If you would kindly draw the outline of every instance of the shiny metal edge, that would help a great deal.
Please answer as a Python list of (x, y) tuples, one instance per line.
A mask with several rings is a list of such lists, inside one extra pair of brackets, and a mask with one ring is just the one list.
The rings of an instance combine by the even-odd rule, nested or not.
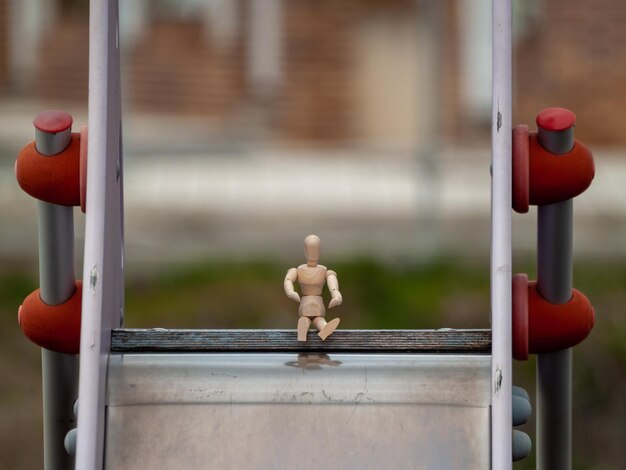
[(430, 404), (486, 407), (490, 405), (491, 381), (490, 377), (491, 357), (486, 355), (388, 354), (343, 354), (307, 353), (296, 354), (274, 353), (239, 353), (235, 354), (112, 354), (109, 360), (107, 390), (107, 407), (132, 405), (220, 403), (333, 404), (351, 403), (388, 404)]

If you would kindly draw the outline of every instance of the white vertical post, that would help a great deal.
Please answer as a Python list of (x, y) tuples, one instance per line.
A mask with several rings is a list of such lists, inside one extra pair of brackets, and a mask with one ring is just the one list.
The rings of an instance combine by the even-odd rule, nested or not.
[(103, 466), (106, 370), (110, 346), (111, 329), (120, 326), (124, 299), (123, 290), (123, 223), (121, 117), (118, 21), (118, 0), (92, 0), (90, 5), (89, 102), (89, 126), (87, 192), (82, 312), (79, 391), (79, 404), (76, 469), (99, 469)]
[(512, 465), (512, 336), (511, 311), (512, 307), (511, 248), (512, 174), (511, 162), (512, 148), (512, 95), (511, 90), (512, 30), (511, 0), (492, 0), (492, 31), (493, 35), (492, 48), (493, 57), (492, 132), (492, 228), (491, 268), (491, 308), (492, 342), (492, 468), (499, 470), (511, 469)]

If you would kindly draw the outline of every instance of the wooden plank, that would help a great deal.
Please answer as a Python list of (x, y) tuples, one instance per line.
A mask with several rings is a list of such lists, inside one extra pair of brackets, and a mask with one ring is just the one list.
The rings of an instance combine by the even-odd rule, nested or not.
[(321, 341), (313, 331), (309, 332), (308, 342), (297, 342), (295, 330), (177, 330), (155, 329), (117, 329), (112, 331), (111, 352), (291, 352), (322, 351), (331, 352), (400, 352), (491, 353), (491, 330), (455, 330), (451, 329), (429, 330), (338, 330), (325, 341)]

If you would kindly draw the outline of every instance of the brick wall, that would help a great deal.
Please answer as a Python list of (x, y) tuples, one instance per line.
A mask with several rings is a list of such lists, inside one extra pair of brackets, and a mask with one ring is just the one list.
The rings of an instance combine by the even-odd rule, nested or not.
[(35, 93), (38, 97), (56, 102), (87, 102), (88, 88), (89, 32), (88, 19), (84, 13), (78, 14), (72, 14), (60, 15), (55, 27), (47, 32), (42, 39), (38, 53), (39, 57), (36, 75), (36, 86)]
[[(622, 0), (545, 0), (514, 51), (514, 123), (532, 123), (537, 112), (545, 107), (557, 105), (569, 107), (577, 113), (579, 125), (577, 135), (591, 144), (626, 145), (626, 133), (623, 129), (623, 111), (626, 107), (626, 3)], [(364, 17), (395, 10), (407, 15), (415, 15), (415, 1), (408, 0), (285, 0), (283, 4), (283, 82), (273, 101), (264, 108), (270, 112), (272, 129), (283, 139), (327, 144), (348, 143), (355, 135), (355, 122), (354, 63), (355, 28)], [(145, 111), (201, 114), (217, 118), (229, 118), (249, 106), (251, 90), (246, 82), (246, 22), (250, 20), (248, 1), (241, 0), (240, 30), (231, 41), (211, 42), (200, 20), (154, 17), (129, 53), (124, 67), (127, 80), (124, 95), (134, 107)], [(76, 100), (87, 102), (88, 24), (85, 10), (61, 15), (53, 31), (46, 35), (41, 43), (36, 95), (57, 101)], [(470, 121), (461, 103), (458, 32), (459, 12), (457, 0), (445, 0), (444, 36), (442, 46), (442, 128), (445, 139), (465, 142), (473, 137), (488, 138), (488, 122)], [(0, 0), (0, 91), (6, 80), (6, 16), (7, 0)]]
[(277, 127), (285, 138), (298, 140), (327, 142), (348, 140), (352, 135), (351, 118), (353, 105), (349, 91), (352, 66), (351, 61), (350, 38), (351, 29), (357, 19), (358, 3), (350, 0), (323, 0), (314, 2), (303, 0), (285, 1), (284, 22), (283, 28), (286, 39), (284, 46), (284, 81), (277, 100)]
[[(271, 103), (263, 103), (272, 118), (270, 125), (280, 138), (291, 141), (326, 144), (346, 143), (353, 137), (354, 111), (354, 94), (350, 92), (354, 77), (353, 30), (363, 15), (398, 8), (413, 12), (413, 0), (389, 0), (384, 4), (371, 0), (290, 0), (283, 3), (282, 22), (283, 47), (282, 54), (283, 80)], [(240, 29), (230, 43), (217, 44), (207, 40), (208, 36), (201, 22), (188, 19), (153, 18), (144, 34), (134, 46), (129, 57), (129, 84), (128, 97), (137, 108), (148, 111), (203, 114), (217, 118), (226, 118), (244, 109), (252, 91), (247, 82), (246, 40), (250, 18), (249, 4), (245, 1), (241, 5)]]
[(514, 91), (515, 101), (514, 123), (526, 122), (534, 125), (534, 116), (540, 109), (556, 105), (571, 108), (577, 115), (577, 137), (590, 144), (603, 145), (625, 145), (626, 97), (626, 3), (622, 0), (553, 0), (544, 2), (544, 7), (529, 33), (519, 44), (516, 50)]
[(387, 0), (383, 2), (376, 0), (294, 0), (284, 2), (284, 81), (277, 100), (277, 127), (284, 138), (319, 143), (344, 143), (359, 137), (355, 125), (358, 119), (355, 114), (359, 108), (355, 102), (358, 98), (353, 91), (356, 81), (355, 53), (356, 29), (361, 21), (369, 15), (390, 14), (415, 15), (415, 2), (411, 0)]
[(245, 84), (243, 46), (243, 37), (224, 43), (211, 43), (201, 21), (158, 18), (153, 20), (130, 52), (128, 67), (128, 97), (136, 108), (146, 111), (197, 114), (218, 118), (226, 118), (240, 109), (245, 93)]

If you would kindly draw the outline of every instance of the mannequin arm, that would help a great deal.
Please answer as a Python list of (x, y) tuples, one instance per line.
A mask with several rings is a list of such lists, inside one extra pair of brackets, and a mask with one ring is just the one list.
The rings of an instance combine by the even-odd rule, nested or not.
[(284, 282), (284, 290), (288, 298), (289, 298), (299, 303), (300, 299), (299, 295), (294, 289), (293, 283), (297, 280), (297, 268), (290, 268), (287, 273)]
[(328, 307), (329, 309), (342, 304), (342, 296), (339, 290), (339, 286), (337, 276), (335, 272), (331, 270), (328, 270), (326, 275), (327, 285), (331, 295), (331, 300)]

